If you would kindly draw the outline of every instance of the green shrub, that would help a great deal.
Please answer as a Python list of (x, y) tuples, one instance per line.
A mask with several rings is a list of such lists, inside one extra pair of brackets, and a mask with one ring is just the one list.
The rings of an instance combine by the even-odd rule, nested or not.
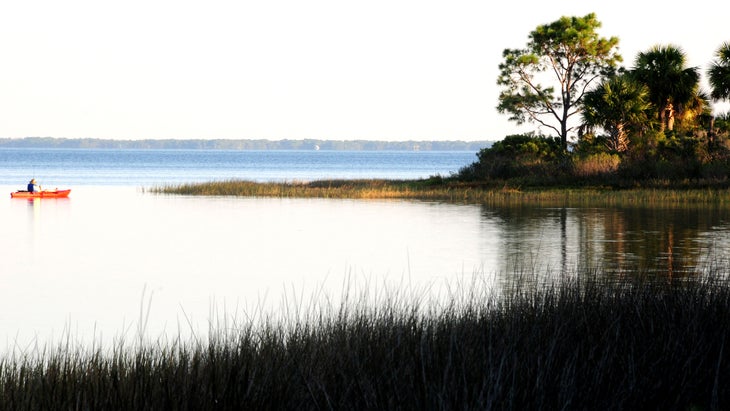
[(527, 134), (506, 136), (502, 141), (495, 142), (491, 147), (480, 150), (477, 155), (478, 161), (461, 169), (456, 177), (464, 179), (506, 179), (518, 177), (523, 178), (533, 176), (549, 176), (555, 178), (564, 173), (569, 164), (557, 138)]
[(714, 161), (701, 165), (701, 174), (702, 178), (715, 181), (719, 180), (723, 180), (727, 179), (730, 174), (730, 163), (726, 160), (724, 161)]

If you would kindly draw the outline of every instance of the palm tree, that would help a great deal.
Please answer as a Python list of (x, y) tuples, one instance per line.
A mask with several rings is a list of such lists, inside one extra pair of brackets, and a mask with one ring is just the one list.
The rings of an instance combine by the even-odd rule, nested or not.
[(590, 129), (597, 127), (603, 128), (609, 135), (607, 146), (609, 150), (620, 152), (627, 151), (629, 144), (629, 137), (631, 132), (637, 132), (649, 122), (649, 113), (652, 107), (649, 101), (649, 89), (644, 85), (634, 81), (626, 75), (618, 75), (605, 80), (596, 88), (586, 93), (584, 97), (583, 124)]
[(711, 97), (715, 100), (730, 99), (730, 42), (724, 42), (716, 52), (716, 59), (713, 60), (708, 71), (709, 82), (712, 89), (711, 93)]
[(660, 124), (660, 130), (673, 130), (676, 116), (684, 110), (689, 103), (695, 101), (698, 91), (700, 75), (697, 67), (685, 67), (686, 57), (683, 51), (678, 47), (670, 45), (668, 46), (656, 46), (648, 51), (639, 53), (635, 62), (635, 67), (631, 70), (631, 74), (634, 78), (648, 87), (650, 100), (657, 110), (657, 119)]
[(697, 89), (693, 96), (686, 102), (682, 106), (682, 110), (678, 113), (677, 118), (680, 124), (686, 125), (690, 127), (696, 126), (703, 116), (711, 116), (710, 96), (705, 92)]

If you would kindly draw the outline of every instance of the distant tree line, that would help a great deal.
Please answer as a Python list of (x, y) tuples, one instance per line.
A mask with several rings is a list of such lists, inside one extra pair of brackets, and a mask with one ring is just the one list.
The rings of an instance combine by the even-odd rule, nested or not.
[(492, 144), (492, 141), (417, 141), (413, 140), (403, 141), (345, 140), (294, 139), (273, 140), (259, 139), (249, 140), (239, 139), (235, 140), (221, 139), (194, 139), (190, 140), (174, 139), (117, 140), (109, 139), (83, 138), (78, 139), (43, 137), (27, 137), (25, 138), (0, 138), (0, 147), (17, 148), (52, 148), (123, 149), (196, 149), (229, 150), (337, 150), (372, 151), (386, 150), (397, 151), (411, 151), (415, 150), (432, 151), (477, 151)]
[(509, 136), (478, 152), (478, 161), (460, 171), (459, 177), (471, 180), (494, 180), (517, 179), (524, 183), (574, 183), (584, 181), (592, 183), (633, 182), (649, 180), (730, 181), (730, 113), (713, 114), (713, 103), (730, 100), (730, 42), (719, 45), (706, 73), (711, 90), (705, 91), (700, 88), (701, 71), (696, 67), (687, 67), (685, 53), (677, 45), (656, 45), (638, 54), (630, 68), (618, 66), (623, 58), (617, 53), (618, 37), (601, 38), (595, 30), (601, 26), (593, 13), (582, 17), (563, 17), (552, 23), (539, 26), (531, 33), (525, 49), (504, 49), (498, 82), (502, 88), (497, 109), (519, 124), (532, 123), (538, 126), (537, 131)]

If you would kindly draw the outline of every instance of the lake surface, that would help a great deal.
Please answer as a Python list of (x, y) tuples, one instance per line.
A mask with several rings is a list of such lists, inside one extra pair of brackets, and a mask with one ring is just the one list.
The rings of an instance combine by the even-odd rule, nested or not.
[[(83, 344), (138, 338), (141, 327), (148, 338), (204, 336), (211, 322), (250, 318), (272, 313), (283, 317), (329, 301), (336, 304), (347, 289), (376, 301), (389, 293), (443, 301), (453, 290), (468, 289), (474, 280), (496, 292), (515, 285), (516, 273), (536, 274), (544, 282), (586, 268), (600, 268), (605, 275), (625, 276), (627, 268), (641, 267), (647, 272), (665, 276), (685, 276), (719, 262), (727, 262), (730, 248), (730, 212), (719, 209), (658, 210), (654, 209), (499, 207), (417, 201), (286, 199), (170, 196), (146, 193), (141, 189), (149, 185), (208, 180), (210, 165), (188, 152), (174, 166), (150, 160), (110, 163), (109, 156), (125, 156), (130, 154), (92, 151), (62, 153), (62, 160), (49, 159), (46, 152), (33, 154), (42, 159), (31, 171), (14, 164), (13, 156), (1, 151), (0, 189), (10, 194), (33, 173), (47, 188), (49, 182), (73, 189), (69, 200), (0, 200), (0, 251), (0, 344), (19, 353), (68, 335)], [(387, 160), (375, 156), (372, 174), (387, 173), (389, 163), (394, 164), (393, 176), (407, 178), (399, 171), (413, 159), (412, 153), (381, 153)], [(435, 161), (425, 173), (447, 173), (461, 161), (468, 165), (474, 153), (438, 153), (445, 161)], [(277, 178), (312, 179), (321, 172), (306, 154), (296, 153), (311, 162), (278, 172)], [(237, 162), (230, 162), (225, 178), (270, 179), (273, 174), (266, 164), (244, 176), (230, 170)], [(331, 166), (330, 177), (346, 178), (352, 158), (342, 166)], [(370, 176), (367, 161), (357, 166), (358, 179)], [(82, 164), (68, 162), (67, 155), (83, 158)], [(198, 153), (227, 158), (231, 153)], [(169, 157), (176, 153), (150, 153)]]
[(205, 150), (121, 150), (99, 149), (24, 149), (0, 148), (0, 184), (12, 185), (27, 181), (33, 176), (49, 187), (60, 185), (102, 185), (143, 186), (234, 179), (242, 179), (261, 182), (266, 181), (306, 181), (331, 178), (374, 178), (407, 179), (427, 178), (438, 174), (446, 176), (477, 160), (476, 152), (460, 151), (359, 151), (271, 150), (267, 151)]

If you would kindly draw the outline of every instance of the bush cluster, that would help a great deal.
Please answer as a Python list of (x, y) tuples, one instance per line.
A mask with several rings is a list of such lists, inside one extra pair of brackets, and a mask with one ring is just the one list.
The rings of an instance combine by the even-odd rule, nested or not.
[[(607, 150), (603, 137), (590, 135), (582, 136), (568, 151), (562, 150), (558, 139), (534, 134), (510, 135), (477, 153), (477, 161), (462, 168), (455, 176), (458, 180), (542, 186), (557, 185), (601, 185), (634, 186), (649, 185), (656, 181), (670, 182), (683, 181), (713, 183), (726, 183), (730, 174), (730, 139), (724, 125), (719, 132), (708, 133), (697, 129), (681, 132), (664, 132), (650, 131), (633, 137), (630, 149), (620, 153)], [(719, 124), (723, 125), (724, 119), (720, 118)]]

